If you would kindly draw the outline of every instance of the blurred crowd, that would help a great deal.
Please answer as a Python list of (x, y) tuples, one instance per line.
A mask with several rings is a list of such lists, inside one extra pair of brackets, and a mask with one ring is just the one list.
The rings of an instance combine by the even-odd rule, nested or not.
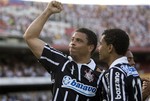
[[(40, 76), (44, 77), (51, 76), (41, 65), (42, 64), (40, 64), (32, 58), (32, 59), (29, 57), (20, 58), (20, 57), (13, 56), (9, 57), (9, 56), (4, 58), (0, 58), (0, 77), (42, 77)], [(30, 58), (30, 61), (29, 59)]]
[(6, 95), (1, 95), (0, 97), (0, 101), (52, 101), (52, 95), (51, 91), (40, 91), (38, 92), (24, 92), (14, 93), (10, 93)]
[[(79, 27), (85, 27), (93, 29), (98, 35), (104, 30), (108, 28), (112, 28), (116, 27), (121, 28), (127, 31), (129, 34), (131, 38), (131, 48), (132, 46), (139, 47), (137, 46), (143, 47), (150, 46), (150, 12), (149, 14), (150, 6), (148, 5), (118, 6), (110, 5), (112, 6), (96, 5), (78, 5), (64, 4), (64, 11), (51, 17), (45, 26), (42, 32), (41, 37), (53, 44), (63, 44), (65, 45), (69, 43), (68, 39), (74, 30)], [(27, 28), (30, 23), (42, 12), (45, 7), (47, 3), (31, 2), (24, 2), (17, 4), (11, 3), (5, 4), (1, 4), (0, 15), (0, 36), (15, 36), (22, 37), (23, 34)]]
[[(52, 78), (51, 74), (50, 74), (34, 59), (32, 55), (31, 56), (26, 54), (22, 55), (16, 55), (18, 56), (12, 55), (2, 55), (1, 53), (0, 58), (0, 78), (6, 77), (10, 78), (17, 77), (47, 77), (51, 78), (49, 80), (53, 79)], [(52, 97), (52, 95), (51, 91), (31, 91), (29, 92), (23, 92), (9, 93), (9, 92), (5, 94), (0, 94), (0, 101), (51, 101)], [(0, 86), (0, 90), (2, 88), (3, 86)], [(1, 84), (1, 79), (0, 82)]]

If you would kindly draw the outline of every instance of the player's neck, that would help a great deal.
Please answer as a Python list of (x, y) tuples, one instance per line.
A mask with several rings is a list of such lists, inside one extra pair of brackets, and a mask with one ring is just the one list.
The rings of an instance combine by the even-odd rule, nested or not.
[(75, 57), (74, 60), (76, 63), (84, 64), (88, 64), (90, 61), (90, 57), (84, 58), (86, 57)]

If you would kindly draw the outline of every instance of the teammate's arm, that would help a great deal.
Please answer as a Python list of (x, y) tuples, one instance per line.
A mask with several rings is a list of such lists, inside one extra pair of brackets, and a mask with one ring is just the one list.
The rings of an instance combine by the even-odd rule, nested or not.
[(47, 6), (40, 16), (37, 17), (30, 25), (24, 34), (24, 36), (23, 36), (29, 47), (35, 56), (39, 59), (42, 53), (45, 43), (46, 42), (44, 42), (40, 39), (39, 38), (41, 32), (44, 26), (44, 25), (48, 19), (52, 14), (61, 12), (62, 10), (62, 4), (59, 2), (55, 1), (51, 1)]

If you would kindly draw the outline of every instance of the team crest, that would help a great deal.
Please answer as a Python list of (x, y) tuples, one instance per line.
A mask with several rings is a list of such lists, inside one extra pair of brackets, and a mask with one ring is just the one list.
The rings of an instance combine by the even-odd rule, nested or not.
[(90, 81), (88, 82), (93, 82), (94, 78), (94, 76), (92, 72), (92, 70), (85, 70), (85, 76), (84, 77)]

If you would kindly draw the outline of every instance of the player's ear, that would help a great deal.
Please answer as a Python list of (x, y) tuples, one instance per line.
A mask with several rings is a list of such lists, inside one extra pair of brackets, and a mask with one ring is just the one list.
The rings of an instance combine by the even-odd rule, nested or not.
[(94, 48), (94, 45), (89, 45), (89, 50), (91, 53)]
[(111, 44), (109, 44), (108, 47), (108, 52), (111, 53), (114, 49), (113, 45)]

